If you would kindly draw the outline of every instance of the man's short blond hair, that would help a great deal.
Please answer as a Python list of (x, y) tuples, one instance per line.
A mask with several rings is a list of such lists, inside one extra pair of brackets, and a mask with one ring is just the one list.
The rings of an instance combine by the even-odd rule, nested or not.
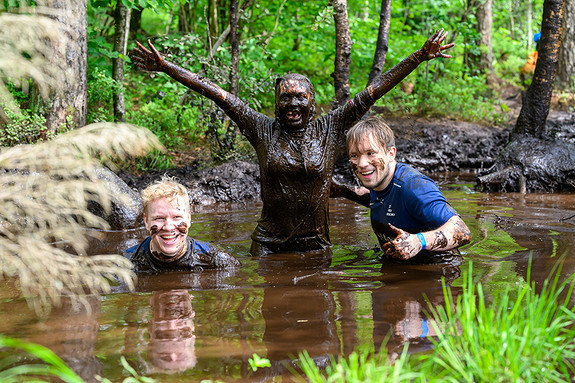
[(186, 207), (189, 213), (191, 210), (190, 201), (188, 192), (185, 186), (177, 182), (174, 178), (164, 175), (161, 179), (157, 180), (145, 188), (141, 193), (144, 214), (148, 214), (148, 207), (151, 201), (161, 198), (166, 198), (171, 201), (178, 197), (182, 197), (185, 202)]
[(361, 140), (365, 137), (371, 135), (375, 141), (381, 145), (384, 149), (389, 149), (395, 146), (395, 142), (394, 133), (386, 122), (382, 119), (374, 116), (370, 116), (364, 120), (362, 120), (357, 123), (347, 132), (346, 139), (346, 149), (349, 155), (350, 147), (354, 147), (358, 145)]

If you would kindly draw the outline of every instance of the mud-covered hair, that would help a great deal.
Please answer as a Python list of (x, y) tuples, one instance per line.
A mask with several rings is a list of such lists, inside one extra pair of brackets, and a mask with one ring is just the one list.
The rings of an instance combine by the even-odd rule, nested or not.
[(294, 73), (288, 73), (281, 77), (276, 78), (275, 89), (275, 115), (278, 119), (278, 111), (279, 107), (278, 105), (279, 101), (280, 89), (280, 84), (285, 81), (294, 80), (305, 84), (310, 94), (310, 108), (309, 121), (313, 121), (315, 117), (316, 108), (315, 97), (315, 90), (313, 85), (309, 79), (305, 76), (300, 74)]
[(164, 175), (161, 179), (157, 180), (145, 188), (141, 193), (144, 214), (148, 214), (148, 207), (151, 201), (161, 198), (166, 198), (171, 201), (178, 197), (182, 197), (184, 200), (189, 213), (191, 210), (190, 201), (188, 192), (185, 186), (177, 182), (174, 178)]
[(380, 118), (371, 116), (363, 120), (362, 120), (357, 123), (347, 132), (346, 139), (346, 149), (348, 153), (351, 146), (356, 146), (364, 136), (372, 135), (373, 139), (385, 149), (389, 149), (395, 146), (395, 142), (394, 133), (386, 122)]

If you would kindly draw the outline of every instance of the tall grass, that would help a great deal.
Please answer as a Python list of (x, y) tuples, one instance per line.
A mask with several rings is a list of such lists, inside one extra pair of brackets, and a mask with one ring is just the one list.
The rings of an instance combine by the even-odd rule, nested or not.
[[(64, 363), (60, 358), (49, 349), (41, 345), (36, 344), (7, 337), (0, 335), (0, 382), (6, 383), (30, 381), (43, 382), (43, 379), (51, 379), (56, 378), (66, 383), (83, 383), (82, 379), (68, 367)], [(36, 361), (30, 363), (30, 357), (34, 357)]]
[(538, 292), (534, 282), (529, 280), (523, 285), (508, 288), (500, 295), (487, 299), (481, 283), (474, 284), (471, 263), (465, 277), (463, 293), (455, 299), (448, 287), (444, 285), (445, 306), (430, 309), (438, 335), (432, 340), (436, 346), (432, 352), (422, 355), (403, 353), (394, 363), (390, 363), (384, 347), (379, 355), (363, 350), (336, 361), (323, 373), (317, 368), (306, 354), (300, 354), (303, 370), (310, 382), (389, 382), (418, 381), (435, 382), (571, 382), (575, 372), (575, 311), (571, 301), (573, 289), (573, 276), (560, 283), (560, 267), (546, 280)]
[(446, 307), (440, 307), (434, 310), (433, 314), (438, 323), (447, 324), (439, 333), (434, 354), (430, 358), (437, 375), (443, 376), (454, 382), (510, 382), (515, 381), (538, 382), (549, 381), (560, 382), (565, 381), (570, 382), (575, 369), (575, 330), (573, 326), (575, 315), (570, 300), (573, 289), (572, 277), (563, 283), (559, 283), (559, 270), (544, 282), (541, 291), (537, 292), (534, 282), (528, 280), (526, 284), (515, 289), (509, 289), (488, 304), (481, 284), (474, 285), (470, 267), (463, 293), (455, 303), (448, 289), (445, 289)]
[(303, 351), (300, 355), (300, 366), (305, 378), (301, 377), (302, 381), (306, 381), (312, 383), (358, 383), (362, 382), (393, 383), (424, 381), (423, 375), (413, 366), (409, 363), (410, 357), (407, 352), (407, 344), (402, 354), (398, 356), (388, 354), (384, 346), (378, 354), (372, 350), (364, 348), (359, 351), (351, 353), (347, 358), (342, 358), (337, 360), (333, 357), (331, 363), (326, 369), (325, 374), (321, 372), (307, 352)]

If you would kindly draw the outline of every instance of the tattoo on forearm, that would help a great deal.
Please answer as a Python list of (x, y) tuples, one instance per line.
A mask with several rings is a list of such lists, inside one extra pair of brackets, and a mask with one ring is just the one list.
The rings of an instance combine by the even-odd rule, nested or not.
[(439, 231), (435, 234), (435, 238), (432, 246), (431, 249), (436, 250), (444, 249), (448, 246), (448, 241), (443, 231)]
[(453, 236), (455, 244), (458, 247), (469, 243), (471, 239), (471, 234), (469, 229), (468, 228), (461, 219), (460, 219), (455, 222), (455, 224), (456, 228)]

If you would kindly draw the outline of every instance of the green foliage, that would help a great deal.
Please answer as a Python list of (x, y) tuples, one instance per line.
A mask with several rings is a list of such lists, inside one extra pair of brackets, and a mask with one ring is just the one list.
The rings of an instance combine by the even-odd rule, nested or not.
[[(44, 382), (44, 378), (48, 381), (55, 379), (67, 383), (84, 383), (84, 380), (81, 378), (72, 370), (53, 352), (49, 349), (41, 345), (4, 336), (0, 334), (0, 381), (4, 383), (21, 382)], [(130, 366), (126, 359), (122, 355), (121, 362), (124, 370), (131, 375), (123, 379), (122, 383), (155, 383), (154, 379), (149, 377), (141, 376)], [(100, 378), (101, 383), (111, 383), (110, 379)]]
[(574, 283), (573, 276), (560, 283), (560, 270), (556, 270), (539, 289), (529, 280), (522, 284), (512, 284), (488, 299), (481, 284), (473, 279), (471, 262), (468, 271), (464, 276), (463, 291), (455, 301), (448, 287), (444, 285), (445, 306), (429, 307), (435, 321), (431, 321), (438, 336), (429, 338), (435, 343), (434, 349), (426, 354), (409, 354), (406, 347), (400, 356), (389, 355), (384, 346), (378, 355), (366, 348), (359, 350), (344, 358), (334, 359), (323, 374), (306, 352), (300, 354), (301, 366), (307, 380), (311, 382), (503, 382), (570, 382), (575, 370), (575, 309), (571, 303)]
[(165, 153), (157, 150), (154, 150), (146, 156), (138, 159), (135, 165), (137, 170), (142, 172), (146, 172), (152, 170), (165, 170), (171, 168), (173, 165), (171, 157)]
[[(155, 379), (148, 377), (144, 376), (140, 376), (137, 372), (128, 362), (124, 356), (121, 356), (121, 362), (123, 367), (125, 371), (131, 375), (122, 380), (122, 383), (154, 383)], [(101, 383), (113, 383), (109, 379), (101, 378)]]
[(40, 345), (4, 336), (0, 334), (0, 382), (7, 383), (29, 381), (41, 382), (43, 378), (51, 380), (55, 378), (67, 383), (83, 383), (84, 381), (68, 367), (64, 363), (58, 356), (49, 349)]
[[(447, 41), (457, 44), (448, 52), (455, 57), (448, 60), (435, 60), (428, 65), (422, 65), (403, 82), (414, 84), (413, 91), (393, 90), (380, 101), (389, 114), (442, 116), (495, 125), (508, 125), (509, 107), (499, 101), (497, 86), (486, 86), (486, 76), (475, 73), (469, 55), (480, 54), (474, 11), (466, 8), (466, 2), (447, 0), (399, 0), (393, 2), (388, 51), (384, 70), (389, 69), (422, 45), (431, 32), (442, 27), (450, 32)], [(332, 73), (335, 59), (333, 9), (322, 2), (286, 1), (258, 1), (242, 9), (239, 15), (240, 62), (238, 68), (239, 96), (255, 109), (269, 115), (274, 114), (274, 78), (288, 72), (303, 73), (314, 83), (317, 103), (327, 108), (334, 97)], [(154, 131), (168, 148), (176, 150), (184, 144), (207, 141), (214, 160), (226, 160), (245, 155), (237, 130), (231, 129), (226, 117), (214, 119), (217, 107), (211, 102), (178, 84), (162, 74), (151, 75), (139, 72), (128, 66), (126, 70), (126, 103), (128, 121), (143, 125)], [(141, 43), (150, 38), (163, 55), (180, 65), (211, 80), (226, 90), (229, 86), (231, 51), (227, 39), (211, 57), (210, 50), (220, 36), (208, 36), (205, 10), (209, 5), (207, 0), (199, 0), (190, 5), (187, 33), (178, 32), (178, 10), (183, 3), (171, 0), (142, 0), (126, 5), (143, 9), (138, 39)], [(523, 86), (518, 71), (525, 62), (532, 36), (528, 36), (526, 22), (527, 6), (517, 0), (493, 4), (493, 31), (494, 71), (501, 85)], [(111, 97), (107, 92), (115, 87), (107, 78), (111, 72), (111, 59), (118, 54), (112, 51), (113, 25), (111, 14), (116, 2), (97, 1), (89, 3), (89, 61), (91, 75), (90, 82), (95, 82), (96, 99), (91, 94), (89, 113), (90, 121), (112, 120)], [(352, 42), (350, 77), (351, 95), (364, 89), (373, 60), (381, 1), (348, 0), (348, 12)], [(539, 30), (542, 0), (535, 0), (532, 32)], [(229, 15), (227, 7), (220, 6), (220, 27), (227, 25)], [(161, 166), (168, 166), (168, 159), (157, 162)]]
[(374, 351), (367, 348), (362, 348), (361, 350), (352, 352), (347, 358), (332, 359), (330, 364), (327, 368), (325, 374), (319, 371), (313, 360), (305, 350), (300, 355), (300, 361), (301, 367), (307, 381), (311, 383), (356, 383), (365, 382), (396, 383), (405, 382), (424, 381), (421, 373), (417, 372), (416, 369), (409, 364), (410, 358), (406, 348), (399, 358), (388, 354), (386, 349), (382, 348), (380, 352), (376, 354)]
[[(439, 76), (431, 81), (425, 79), (425, 74), (418, 73), (413, 92), (409, 94), (398, 88), (390, 92), (380, 103), (388, 109), (391, 113), (407, 115), (411, 114), (438, 117), (450, 117), (470, 121), (502, 125), (508, 123), (508, 117), (504, 112), (506, 107), (495, 104), (490, 100), (495, 98), (491, 89), (486, 86), (484, 78), (478, 77), (454, 78)], [(449, 100), (449, 102), (441, 101), (442, 100)], [(409, 82), (408, 78), (404, 81)]]
[(261, 368), (267, 367), (271, 367), (271, 364), (269, 359), (260, 357), (258, 354), (254, 353), (252, 357), (248, 361), (251, 368), (254, 372)]
[[(435, 344), (435, 350), (429, 360), (433, 362), (435, 367), (435, 376), (444, 376), (455, 382), (469, 382), (518, 381), (541, 382), (546, 381), (569, 382), (575, 371), (575, 310), (570, 302), (573, 286), (573, 277), (563, 283), (559, 283), (559, 272), (549, 278), (538, 293), (535, 284), (528, 280), (526, 284), (508, 288), (505, 292), (496, 297), (492, 303), (487, 303), (481, 283), (476, 284), (471, 276), (471, 265), (463, 292), (455, 302), (449, 291), (445, 289), (446, 306), (432, 309), (437, 322), (443, 324), (441, 329), (437, 328), (439, 334)], [(516, 299), (510, 299), (511, 293), (516, 293)]]
[(2, 126), (0, 123), (1, 132), (0, 133), (0, 145), (9, 147), (21, 144), (31, 144), (40, 141), (47, 140), (53, 138), (54, 133), (49, 131), (45, 126), (46, 118), (40, 113), (33, 113), (27, 110), (23, 110), (19, 113), (15, 113), (9, 108), (5, 108), (5, 114), (10, 120)]
[(109, 74), (99, 67), (89, 67), (88, 76), (88, 105), (87, 122), (89, 123), (113, 121), (113, 97), (116, 92), (124, 90), (122, 85), (117, 83)]

